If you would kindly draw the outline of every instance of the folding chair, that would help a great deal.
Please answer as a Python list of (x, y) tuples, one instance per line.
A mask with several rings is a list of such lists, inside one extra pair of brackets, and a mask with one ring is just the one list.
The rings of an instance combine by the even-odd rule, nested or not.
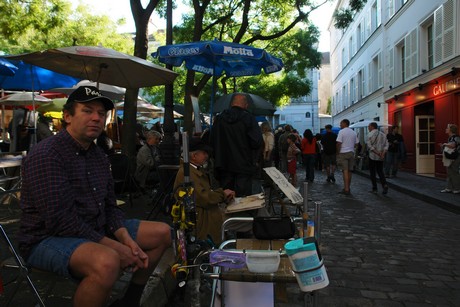
[(13, 257), (15, 264), (11, 265), (6, 261), (2, 263), (1, 267), (11, 267), (19, 270), (18, 274), (17, 283), (15, 287), (8, 295), (6, 301), (6, 306), (9, 306), (11, 302), (18, 290), (24, 280), (26, 281), (30, 289), (36, 298), (39, 305), (43, 307), (45, 306), (44, 302), (37, 290), (29, 275), (30, 274), (30, 270), (22, 259), (16, 251), (13, 245), (4, 229), (0, 223), (0, 233), (7, 245)]
[(22, 155), (10, 155), (12, 154), (4, 155), (0, 154), (0, 192), (2, 192), (0, 195), (0, 204), (4, 203), (7, 198), (10, 202), (13, 199), (19, 200), (17, 194), (20, 190), (21, 185), (20, 168), (22, 161)]
[(140, 187), (135, 180), (133, 174), (132, 164), (128, 156), (124, 154), (117, 153), (108, 156), (111, 166), (112, 175), (114, 183), (115, 192), (117, 196), (127, 196), (131, 207), (133, 206), (132, 197), (133, 193), (141, 191)]

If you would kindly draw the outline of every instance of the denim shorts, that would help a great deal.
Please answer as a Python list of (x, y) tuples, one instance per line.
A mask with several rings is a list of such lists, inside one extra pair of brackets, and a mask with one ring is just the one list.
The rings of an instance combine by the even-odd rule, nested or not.
[[(84, 243), (93, 241), (84, 238), (68, 237), (48, 237), (37, 244), (32, 248), (31, 253), (27, 260), (27, 264), (32, 266), (32, 267), (46, 271), (50, 271), (62, 276), (75, 278), (71, 274), (68, 266), (71, 256), (78, 246)], [(133, 240), (136, 240), (138, 230), (141, 220), (135, 219), (124, 220), (124, 224)]]

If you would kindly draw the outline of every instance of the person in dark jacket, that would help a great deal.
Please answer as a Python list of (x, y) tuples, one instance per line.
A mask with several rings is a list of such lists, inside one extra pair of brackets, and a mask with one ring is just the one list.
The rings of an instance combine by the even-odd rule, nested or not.
[(322, 157), (324, 166), (326, 167), (327, 177), (326, 181), (329, 182), (335, 183), (335, 178), (334, 174), (336, 166), (336, 143), (337, 135), (332, 132), (332, 125), (328, 124), (325, 126), (326, 134), (321, 138), (321, 142), (323, 149)]
[(224, 189), (230, 189), (235, 191), (238, 198), (252, 194), (252, 176), (257, 172), (256, 162), (263, 143), (262, 133), (253, 115), (247, 111), (249, 104), (249, 99), (247, 95), (243, 94), (234, 94), (231, 101), (231, 107), (217, 116), (211, 131), (211, 144), (214, 150), (214, 164), (217, 178)]

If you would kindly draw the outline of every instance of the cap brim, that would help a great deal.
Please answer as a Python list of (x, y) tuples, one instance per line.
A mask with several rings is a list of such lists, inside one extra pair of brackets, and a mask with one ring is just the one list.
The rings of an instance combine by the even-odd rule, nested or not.
[(85, 100), (73, 100), (76, 102), (80, 103), (84, 103), (96, 100), (100, 100), (103, 104), (106, 110), (110, 110), (114, 109), (114, 105), (113, 101), (109, 98), (105, 96), (101, 96), (97, 97), (93, 97), (89, 99)]

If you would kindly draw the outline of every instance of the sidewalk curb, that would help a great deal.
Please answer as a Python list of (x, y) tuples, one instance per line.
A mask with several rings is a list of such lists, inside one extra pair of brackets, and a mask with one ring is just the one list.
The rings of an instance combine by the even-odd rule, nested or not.
[(172, 246), (166, 250), (157, 266), (154, 271), (147, 284), (142, 297), (141, 302), (141, 307), (157, 307), (164, 306), (168, 303), (169, 299), (173, 293), (176, 288), (176, 281), (171, 272), (171, 266), (174, 264), (175, 258)]
[[(395, 190), (410, 196), (428, 203), (441, 208), (448, 211), (456, 214), (460, 214), (460, 206), (451, 203), (435, 197), (431, 196), (427, 194), (423, 194), (403, 186), (395, 183), (390, 180), (386, 180), (389, 187)], [(353, 172), (363, 177), (370, 178), (370, 175), (365, 172), (358, 170), (356, 170)]]

